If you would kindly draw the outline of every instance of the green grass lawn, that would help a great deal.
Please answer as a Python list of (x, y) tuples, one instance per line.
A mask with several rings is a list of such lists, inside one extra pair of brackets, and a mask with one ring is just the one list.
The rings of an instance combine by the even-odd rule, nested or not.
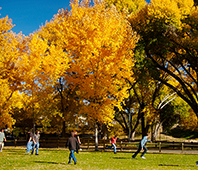
[(26, 169), (31, 170), (39, 170), (43, 169), (50, 170), (60, 170), (64, 169), (75, 170), (121, 170), (119, 169), (128, 170), (130, 169), (139, 170), (147, 169), (152, 170), (178, 170), (176, 169), (185, 170), (198, 169), (194, 161), (198, 161), (198, 155), (176, 154), (155, 154), (147, 153), (145, 156), (146, 160), (141, 159), (139, 153), (135, 159), (131, 159), (132, 153), (124, 153), (118, 152), (116, 155), (112, 152), (97, 152), (91, 151), (89, 152), (85, 151), (81, 151), (79, 154), (75, 153), (77, 160), (77, 165), (72, 164), (68, 165), (68, 161), (69, 151), (65, 149), (40, 149), (39, 155), (31, 155), (25, 153), (25, 148), (17, 148), (5, 147), (1, 153), (0, 151), (0, 170), (6, 169), (7, 170), (15, 170), (13, 169), (22, 170)]

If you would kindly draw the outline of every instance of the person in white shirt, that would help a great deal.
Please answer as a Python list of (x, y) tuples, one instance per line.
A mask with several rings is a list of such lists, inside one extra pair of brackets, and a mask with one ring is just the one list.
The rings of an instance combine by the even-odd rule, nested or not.
[(0, 134), (0, 152), (2, 152), (4, 146), (4, 142), (6, 142), (6, 137), (5, 136), (4, 129), (1, 129)]

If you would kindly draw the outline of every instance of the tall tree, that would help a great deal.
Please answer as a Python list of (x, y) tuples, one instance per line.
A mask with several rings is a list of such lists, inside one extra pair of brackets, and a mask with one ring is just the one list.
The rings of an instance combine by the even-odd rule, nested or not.
[[(126, 105), (122, 105), (123, 109), (122, 111), (116, 110), (115, 118), (121, 125), (126, 133), (129, 134), (129, 139), (133, 140), (137, 128), (141, 123), (142, 135), (148, 132), (149, 127), (156, 128), (153, 130), (153, 134), (157, 134), (157, 133), (163, 122), (167, 120), (168, 116), (164, 116), (162, 113), (163, 110), (167, 109), (166, 107), (170, 105), (169, 103), (177, 97), (176, 93), (164, 85), (160, 82), (154, 79), (159, 74), (157, 69), (152, 67), (152, 62), (148, 60), (144, 57), (144, 53), (141, 48), (137, 46), (135, 56), (136, 60), (135, 65), (133, 68), (134, 76), (133, 74), (134, 80), (133, 82), (127, 81), (130, 85), (130, 94), (129, 98), (125, 99), (126, 101)], [(170, 81), (168, 75), (164, 74), (162, 78)], [(175, 112), (171, 112), (172, 113), (168, 115), (171, 121), (171, 115)], [(155, 135), (153, 136), (158, 137), (156, 135)]]
[(19, 34), (17, 35), (11, 31), (10, 31), (14, 25), (12, 25), (12, 20), (8, 18), (8, 16), (4, 17), (6, 18), (1, 18), (0, 21), (0, 69), (0, 121), (0, 127), (6, 127), (11, 128), (15, 121), (14, 121), (11, 112), (12, 114), (12, 107), (17, 104), (17, 97), (18, 93), (14, 94), (18, 89), (21, 89), (21, 76), (17, 74), (18, 72), (16, 63), (17, 63), (19, 57), (18, 48), (21, 41), (21, 35)]
[(132, 50), (135, 46), (137, 39), (128, 22), (124, 18), (124, 17), (117, 12), (115, 8), (106, 8), (107, 4), (96, 1), (92, 7), (88, 1), (82, 1), (80, 4), (78, 1), (74, 1), (71, 5), (71, 11), (66, 10), (62, 10), (54, 17), (52, 21), (46, 24), (39, 33), (42, 38), (47, 40), (50, 44), (62, 49), (71, 59), (70, 64), (71, 64), (69, 69), (65, 70), (64, 81), (71, 85), (75, 88), (78, 87), (79, 98), (84, 105), (79, 114), (86, 114), (88, 118), (96, 122), (102, 122), (107, 123), (112, 121), (114, 109), (114, 106), (118, 106), (123, 99), (128, 96), (127, 88), (128, 88), (124, 78), (127, 78), (132, 81), (132, 73), (131, 68), (133, 65), (133, 54)]
[(166, 85), (177, 93), (183, 100), (187, 102), (196, 115), (198, 117), (198, 74), (197, 39), (197, 21), (198, 23), (197, 14), (197, 8), (195, 8), (193, 0), (186, 1), (180, 0), (167, 1), (161, 0), (154, 0), (137, 14), (133, 14), (128, 18), (134, 30), (140, 35), (140, 39), (139, 43), (143, 46), (146, 54), (146, 58), (150, 59), (153, 63), (153, 66), (158, 68), (160, 73), (165, 73), (169, 75), (172, 80), (168, 82), (160, 77), (154, 77)]
[(16, 100), (13, 104), (12, 99), (15, 94), (17, 95), (19, 91), (24, 92), (30, 95), (38, 91), (47, 90), (50, 84), (51, 86), (55, 83), (60, 72), (68, 66), (67, 61), (69, 60), (64, 56), (66, 55), (62, 56), (63, 52), (58, 51), (54, 46), (49, 47), (46, 41), (44, 41), (36, 34), (30, 34), (29, 36), (25, 36), (21, 34), (16, 34), (11, 31), (12, 27), (12, 20), (7, 17), (0, 19), (0, 24), (1, 28), (0, 33), (0, 68), (1, 66), (0, 75), (1, 98), (0, 103), (0, 120), (1, 118), (0, 126), (6, 126), (10, 127), (13, 123), (13, 118), (10, 113), (11, 111), (12, 105), (17, 103)]

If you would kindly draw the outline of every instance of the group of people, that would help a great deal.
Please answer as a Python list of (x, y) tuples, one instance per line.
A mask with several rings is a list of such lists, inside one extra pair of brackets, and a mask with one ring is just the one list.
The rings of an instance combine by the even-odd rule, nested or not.
[[(73, 158), (74, 164), (77, 164), (77, 160), (74, 154), (74, 152), (76, 152), (78, 153), (79, 148), (80, 150), (80, 144), (81, 144), (79, 136), (78, 137), (77, 132), (73, 131), (71, 134), (71, 136), (68, 140), (66, 144), (66, 147), (68, 147), (70, 151), (68, 164), (71, 164), (71, 161)], [(39, 155), (38, 153), (39, 149), (39, 145), (40, 133), (38, 130), (35, 135), (30, 130), (28, 133), (27, 149), (26, 153), (30, 153), (30, 149), (31, 150), (31, 154), (33, 154), (36, 147), (36, 150), (35, 155)], [(134, 159), (141, 150), (145, 150), (144, 151), (141, 155), (142, 160), (143, 159), (147, 159), (144, 156), (147, 151), (146, 144), (147, 142), (151, 142), (151, 141), (147, 139), (151, 136), (148, 134), (142, 138), (142, 139), (139, 144), (138, 150), (136, 151), (132, 157)], [(5, 133), (4, 135), (4, 129), (1, 129), (0, 136), (0, 151), (1, 153), (4, 146), (4, 142), (6, 141)], [(110, 143), (111, 143), (111, 147), (109, 147), (114, 149), (114, 154), (116, 154), (117, 153), (116, 148), (116, 142), (118, 139), (116, 134), (115, 136), (111, 138)]]
[[(77, 161), (74, 155), (74, 152), (77, 152), (78, 153), (79, 148), (80, 150), (80, 144), (81, 144), (79, 136), (78, 136), (76, 131), (74, 131), (71, 133), (71, 137), (68, 140), (66, 144), (66, 147), (69, 147), (70, 152), (69, 156), (69, 160), (68, 164), (71, 164), (71, 160), (73, 159), (75, 165), (77, 162)], [(36, 151), (35, 155), (39, 155), (38, 153), (39, 149), (39, 145), (40, 133), (41, 132), (37, 131), (36, 134), (33, 134), (30, 129), (30, 131), (28, 131), (28, 138), (27, 145), (27, 149), (26, 153), (30, 153), (30, 149), (31, 150), (31, 154), (33, 154), (36, 147)]]
[(32, 156), (36, 147), (36, 149), (35, 155), (40, 155), (38, 153), (39, 149), (39, 145), (40, 133), (41, 132), (37, 131), (36, 134), (34, 134), (30, 131), (32, 130), (28, 131), (28, 138), (27, 145), (27, 149), (26, 153), (30, 153), (30, 149), (31, 151)]
[[(69, 160), (68, 164), (71, 164), (71, 160), (73, 159), (75, 166), (77, 162), (77, 160), (74, 154), (75, 150), (78, 154), (78, 150), (80, 147), (80, 140), (78, 136), (77, 137), (77, 133), (73, 132), (72, 131), (71, 136), (68, 140), (66, 144), (66, 147), (69, 147), (70, 152), (69, 156)], [(135, 155), (132, 155), (132, 158), (135, 159), (135, 158), (139, 152), (144, 150), (144, 151), (141, 155), (142, 160), (143, 159), (147, 159), (143, 156), (146, 154), (147, 150), (148, 150), (146, 146), (147, 142), (151, 142), (151, 141), (147, 139), (150, 137), (150, 134), (146, 134), (142, 139), (139, 144), (138, 150), (133, 154)], [(109, 147), (114, 149), (114, 154), (116, 154), (117, 153), (116, 148), (116, 142), (118, 139), (116, 134), (115, 136), (111, 138), (110, 143), (111, 143), (111, 147)]]
[[(144, 151), (141, 155), (142, 160), (143, 159), (146, 159), (144, 156), (148, 149), (147, 149), (146, 144), (147, 142), (151, 142), (151, 141), (147, 139), (150, 137), (150, 134), (146, 134), (142, 139), (139, 144), (138, 149), (134, 154), (132, 157), (134, 160), (135, 158), (140, 151), (143, 150), (141, 151), (145, 150)], [(111, 147), (109, 147), (114, 149), (114, 154), (118, 153), (116, 151), (116, 142), (118, 138), (117, 139), (117, 135), (116, 134), (113, 138), (112, 136), (110, 143), (111, 141)]]

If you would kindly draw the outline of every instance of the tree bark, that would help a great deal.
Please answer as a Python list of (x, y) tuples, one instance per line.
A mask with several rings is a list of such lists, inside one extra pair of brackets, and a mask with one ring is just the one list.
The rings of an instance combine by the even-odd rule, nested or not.
[(98, 151), (98, 130), (97, 123), (95, 123), (95, 151)]

